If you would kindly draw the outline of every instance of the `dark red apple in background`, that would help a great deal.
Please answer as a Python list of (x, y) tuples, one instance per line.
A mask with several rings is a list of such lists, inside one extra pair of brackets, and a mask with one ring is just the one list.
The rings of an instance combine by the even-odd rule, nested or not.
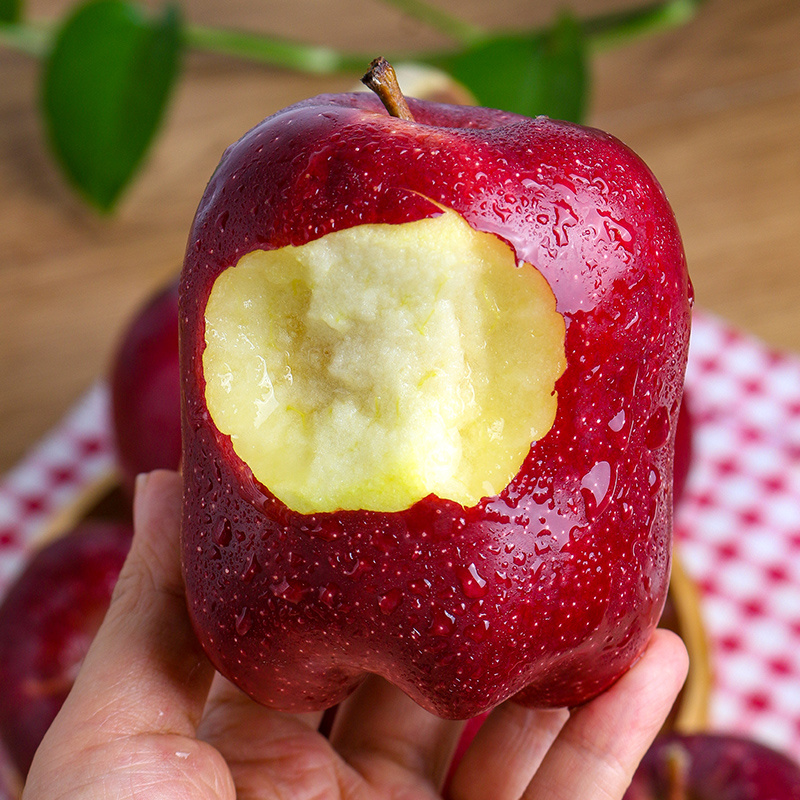
[(316, 97), (271, 116), (229, 148), (207, 186), (191, 230), (181, 282), (184, 477), (183, 558), (189, 605), (197, 634), (218, 669), (261, 703), (293, 711), (330, 707), (348, 694), (369, 671), (383, 675), (432, 712), (455, 719), (475, 716), (511, 696), (533, 706), (561, 706), (584, 702), (615, 681), (641, 652), (659, 618), (667, 590), (670, 559), (674, 441), (688, 342), (691, 294), (679, 232), (663, 191), (642, 161), (612, 136), (585, 127), (488, 110), (409, 100), (412, 119), (398, 119), (369, 94)]
[(13, 789), (11, 787), (11, 781), (12, 779), (5, 775), (0, 775), (0, 800), (17, 800), (21, 790)]
[(623, 800), (800, 800), (800, 767), (785, 755), (760, 743), (743, 737), (716, 733), (699, 733), (695, 734), (670, 734), (658, 738), (642, 761)]
[(34, 555), (8, 591), (0, 607), (0, 736), (14, 764), (23, 776), (27, 772), (36, 749), (67, 695), (90, 644), (107, 610), (115, 583), (130, 545), (132, 526), (126, 523), (93, 521), (83, 523), (71, 532), (46, 545)]
[(678, 505), (683, 498), (694, 457), (695, 444), (694, 421), (691, 408), (691, 401), (688, 393), (684, 391), (677, 422), (675, 442), (675, 454), (673, 480), (673, 492), (674, 504)]
[(180, 458), (180, 382), (178, 360), (178, 281), (174, 280), (156, 294), (136, 313), (124, 332), (113, 358), (110, 378), (112, 410), (112, 429), (123, 486), (131, 497), (136, 475), (160, 468), (177, 469)]
[(0, 800), (18, 800), (21, 793), (21, 788), (18, 787), (18, 777), (0, 772)]

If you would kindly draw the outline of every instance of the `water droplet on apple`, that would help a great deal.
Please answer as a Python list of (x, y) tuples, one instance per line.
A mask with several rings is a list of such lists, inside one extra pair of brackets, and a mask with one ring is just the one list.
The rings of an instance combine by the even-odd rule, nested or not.
[(488, 620), (480, 620), (475, 623), (467, 627), (464, 634), (472, 641), (476, 643), (481, 643), (487, 639), (490, 625)]
[(399, 605), (403, 597), (403, 592), (398, 588), (394, 588), (385, 594), (379, 601), (379, 607), (382, 613), (386, 615), (391, 614)]
[(397, 541), (392, 533), (381, 528), (376, 528), (373, 533), (371, 539), (373, 544), (384, 553), (390, 553), (397, 545)]
[(424, 596), (429, 592), (432, 585), (431, 581), (426, 578), (425, 579), (412, 581), (408, 584), (408, 588), (411, 593), (418, 596)]
[(250, 583), (256, 574), (257, 574), (261, 571), (261, 567), (254, 552), (251, 552), (248, 557), (246, 565), (241, 576), (243, 582)]
[(587, 516), (592, 517), (599, 515), (606, 509), (612, 497), (616, 484), (616, 472), (608, 461), (600, 461), (594, 465), (590, 471), (582, 478), (581, 482), (586, 508)]
[(651, 450), (655, 450), (664, 446), (669, 439), (670, 429), (670, 419), (667, 407), (660, 407), (652, 416), (648, 422), (645, 437), (646, 446)]
[(270, 591), (276, 596), (290, 603), (295, 604), (302, 600), (308, 589), (308, 585), (299, 580), (291, 580), (284, 578), (281, 580), (275, 580), (270, 587)]
[(248, 607), (243, 607), (235, 619), (235, 629), (238, 635), (244, 636), (248, 633), (252, 626), (252, 615)]
[(461, 565), (455, 565), (454, 570), (461, 584), (462, 590), (467, 597), (471, 599), (479, 599), (485, 596), (488, 592), (487, 580), (478, 573), (477, 568), (473, 562), (468, 568)]
[(613, 431), (619, 433), (625, 425), (626, 417), (625, 409), (621, 409), (608, 423), (608, 427)]
[(339, 587), (331, 583), (320, 590), (319, 598), (324, 604), (330, 608), (332, 608), (338, 604), (340, 593)]
[(583, 476), (581, 483), (582, 487), (590, 490), (594, 496), (598, 506), (609, 490), (611, 474), (611, 467), (608, 461), (602, 461), (595, 464), (589, 472)]
[(212, 537), (214, 541), (218, 546), (223, 547), (227, 546), (231, 542), (232, 535), (231, 522), (226, 518), (219, 518), (212, 528)]
[(513, 582), (506, 571), (498, 568), (495, 572), (495, 577), (497, 581), (500, 586), (508, 589), (513, 586)]
[(553, 549), (554, 538), (552, 532), (546, 528), (539, 531), (534, 541), (534, 551), (536, 556), (540, 557), (552, 551)]
[(430, 630), (433, 635), (440, 636), (447, 636), (452, 632), (455, 621), (455, 616), (441, 608), (436, 608), (431, 623)]

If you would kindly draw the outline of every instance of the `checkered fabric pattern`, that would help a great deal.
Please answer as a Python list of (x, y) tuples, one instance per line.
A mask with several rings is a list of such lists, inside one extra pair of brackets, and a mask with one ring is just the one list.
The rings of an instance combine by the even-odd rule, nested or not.
[(800, 761), (800, 358), (772, 350), (705, 314), (696, 314), (686, 384), (695, 423), (695, 453), (685, 495), (676, 516), (676, 539), (684, 567), (698, 585), (710, 647), (714, 681), (709, 718), (713, 727), (749, 735), (782, 750)]
[(55, 429), (30, 451), (24, 460), (0, 479), (0, 595), (4, 592), (8, 583), (22, 566), (50, 521), (61, 510), (71, 505), (82, 492), (116, 467), (111, 435), (109, 389), (101, 380), (88, 391)]
[[(676, 518), (676, 539), (685, 569), (699, 586), (715, 678), (711, 702), (711, 727), (750, 735), (800, 760), (800, 357), (775, 352), (707, 313), (695, 313), (686, 386), (695, 424), (695, 453), (685, 493)], [(57, 429), (18, 466), (0, 480), (0, 594), (21, 567), (48, 519), (82, 490), (113, 467), (113, 452), (109, 436), (108, 389), (102, 382), (93, 387)]]

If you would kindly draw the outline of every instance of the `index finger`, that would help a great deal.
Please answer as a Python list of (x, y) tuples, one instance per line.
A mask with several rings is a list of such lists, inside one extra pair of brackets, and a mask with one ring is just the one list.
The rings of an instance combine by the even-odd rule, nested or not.
[(685, 679), (688, 669), (688, 654), (680, 638), (669, 630), (657, 629), (640, 660), (615, 684), (588, 704), (574, 710), (556, 738), (522, 798), (622, 798), (637, 766), (665, 721)]

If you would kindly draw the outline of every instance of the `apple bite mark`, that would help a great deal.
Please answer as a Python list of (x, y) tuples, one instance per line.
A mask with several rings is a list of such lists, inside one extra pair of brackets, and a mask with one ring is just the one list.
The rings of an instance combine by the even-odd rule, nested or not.
[(546, 279), (529, 264), (517, 265), (512, 248), (493, 235), (476, 231), (457, 213), (446, 208), (436, 217), (402, 224), (368, 224), (330, 233), (304, 245), (253, 251), (216, 278), (207, 305), (203, 365), (207, 406), (215, 423), (260, 482), (292, 509), (306, 514), (344, 509), (400, 511), (431, 494), (470, 506), (503, 490), (518, 472), (533, 442), (543, 437), (554, 423), (557, 401), (554, 384), (565, 369), (565, 325)]

